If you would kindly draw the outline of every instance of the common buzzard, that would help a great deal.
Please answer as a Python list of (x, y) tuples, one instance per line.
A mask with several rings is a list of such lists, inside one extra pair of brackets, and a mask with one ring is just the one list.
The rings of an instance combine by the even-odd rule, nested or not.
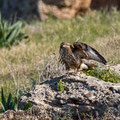
[(74, 69), (74, 73), (77, 73), (78, 69), (81, 69), (81, 66), (84, 62), (87, 66), (87, 63), (85, 63), (85, 60), (94, 60), (99, 62), (105, 64), (107, 63), (105, 59), (102, 55), (99, 54), (99, 52), (90, 46), (84, 43), (80, 42), (74, 42), (72, 46), (70, 43), (62, 42), (60, 45), (60, 59), (63, 64), (64, 62), (67, 72), (70, 68), (73, 69)]

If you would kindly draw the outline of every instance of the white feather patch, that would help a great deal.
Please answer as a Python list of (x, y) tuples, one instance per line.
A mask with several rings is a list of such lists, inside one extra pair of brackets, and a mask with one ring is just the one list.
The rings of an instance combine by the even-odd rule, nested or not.
[(87, 69), (88, 69), (88, 66), (86, 64), (82, 63), (80, 69), (80, 70)]
[(93, 50), (88, 46), (88, 50), (90, 54), (91, 53), (93, 55), (97, 56)]

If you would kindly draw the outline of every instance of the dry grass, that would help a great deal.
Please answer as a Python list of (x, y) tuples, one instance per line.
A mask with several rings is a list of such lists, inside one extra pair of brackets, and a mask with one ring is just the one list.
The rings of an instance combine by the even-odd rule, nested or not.
[(42, 81), (46, 80), (50, 80), (52, 78), (60, 76), (65, 74), (65, 66), (60, 63), (59, 59), (59, 55), (54, 53), (55, 54), (50, 55), (47, 59), (45, 63), (44, 61), (43, 68), (41, 71), (41, 75), (39, 76), (41, 76), (40, 79)]
[(120, 26), (119, 19), (120, 21), (120, 16), (119, 12), (114, 11), (108, 14), (107, 13), (95, 12), (94, 11), (89, 13), (84, 17), (79, 16), (76, 18), (68, 20), (62, 19), (64, 20), (58, 20), (51, 18), (47, 21), (43, 22), (35, 21), (28, 25), (27, 23), (23, 29), (24, 32), (30, 36), (30, 42), (26, 43), (22, 42), (19, 46), (14, 46), (10, 49), (8, 49), (4, 48), (0, 49), (0, 80), (1, 82), (0, 87), (4, 88), (7, 96), (9, 91), (13, 93), (15, 93), (15, 92), (18, 87), (22, 90), (25, 91), (32, 87), (31, 79), (36, 80), (34, 81), (39, 82), (42, 80), (48, 79), (52, 77), (64, 74), (64, 67), (59, 64), (58, 62), (59, 44), (64, 41), (72, 43), (72, 42), (76, 41), (80, 41), (85, 42), (95, 48), (107, 59), (109, 64), (111, 64), (120, 63), (120, 39), (119, 41)]
[(113, 64), (120, 63), (120, 39), (119, 35), (113, 34), (102, 38), (98, 38), (93, 44), (90, 44), (95, 48), (107, 59), (108, 63), (109, 64)]

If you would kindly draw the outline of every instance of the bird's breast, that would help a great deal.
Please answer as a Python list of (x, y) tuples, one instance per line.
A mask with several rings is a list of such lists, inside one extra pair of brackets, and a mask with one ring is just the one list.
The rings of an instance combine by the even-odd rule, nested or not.
[(72, 61), (73, 58), (72, 53), (72, 52), (66, 49), (61, 49), (60, 52), (61, 58), (67, 62), (68, 61)]

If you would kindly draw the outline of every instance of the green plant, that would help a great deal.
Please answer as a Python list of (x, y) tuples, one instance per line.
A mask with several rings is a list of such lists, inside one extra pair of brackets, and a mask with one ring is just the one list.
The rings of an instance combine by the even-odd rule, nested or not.
[(22, 107), (21, 109), (23, 110), (27, 110), (33, 105), (29, 102), (27, 103), (23, 106)]
[(2, 18), (0, 14), (0, 47), (9, 47), (15, 44), (19, 44), (17, 43), (22, 40), (25, 36), (24, 37), (24, 33), (21, 32), (21, 29), (23, 25), (21, 21), (19, 21), (15, 23), (11, 24), (13, 23), (9, 23), (3, 19)]
[(65, 84), (61, 79), (57, 85), (57, 90), (60, 91), (64, 91), (65, 87)]
[[(7, 99), (5, 99), (5, 97), (4, 92), (2, 87), (1, 90), (1, 104), (3, 111), (4, 112), (8, 110), (12, 110), (17, 111), (18, 109), (18, 108), (22, 110), (26, 110), (30, 108), (32, 105), (30, 102), (26, 103), (24, 106), (20, 107), (18, 105), (18, 97), (15, 97), (20, 95), (18, 95), (20, 93), (17, 93), (17, 94), (14, 98), (13, 98), (11, 93), (10, 92)], [(17, 90), (17, 92), (18, 92), (18, 91)]]
[(1, 105), (3, 109), (3, 111), (10, 110), (12, 110), (16, 111), (18, 107), (18, 101), (17, 97), (13, 98), (11, 93), (9, 93), (7, 100), (5, 98), (3, 88), (1, 88)]
[(120, 76), (113, 71), (114, 70), (108, 69), (103, 69), (94, 68), (84, 71), (86, 74), (86, 75), (91, 76), (97, 77), (98, 79), (103, 80), (107, 82), (117, 83), (120, 82)]

